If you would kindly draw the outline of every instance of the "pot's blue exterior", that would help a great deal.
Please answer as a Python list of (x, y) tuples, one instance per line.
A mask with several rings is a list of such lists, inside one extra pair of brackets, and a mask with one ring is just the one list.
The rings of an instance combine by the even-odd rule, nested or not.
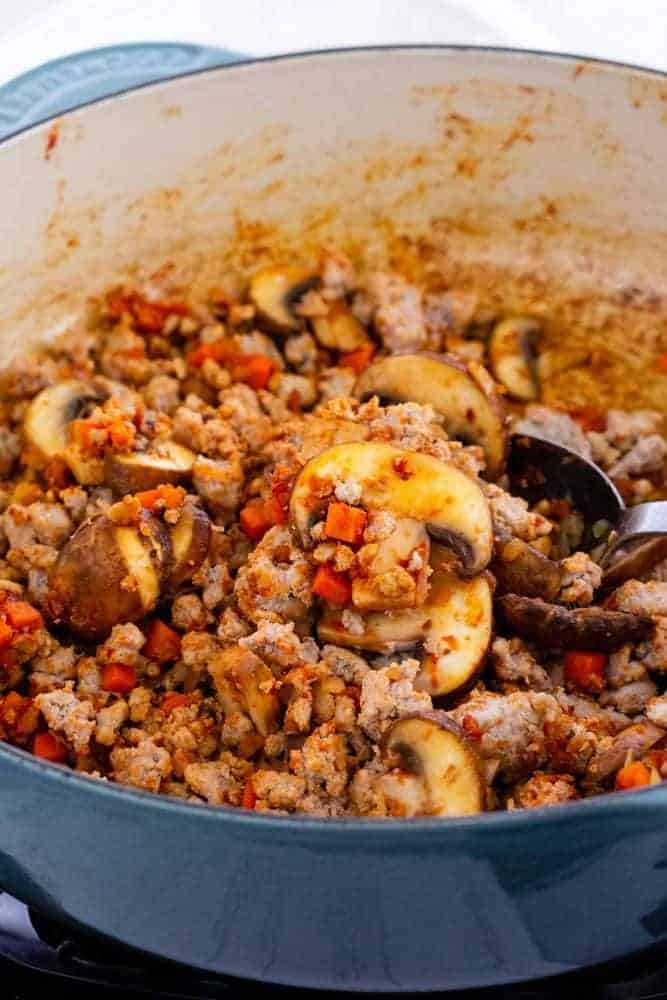
[(532, 813), (491, 815), (472, 820), (403, 823), (294, 820), (195, 806), (106, 785), (39, 761), (11, 748), (0, 750), (0, 883), (15, 895), (62, 919), (75, 920), (145, 950), (208, 969), (274, 982), (339, 989), (396, 991), (460, 988), (548, 975), (609, 959), (667, 936), (667, 790), (661, 788)]
[[(271, 982), (350, 990), (411, 991), (480, 986), (555, 974), (610, 959), (667, 938), (667, 786), (547, 810), (445, 822), (351, 822), (277, 818), (181, 803), (85, 778), (3, 745), (0, 749), (0, 886), (51, 915), (85, 925), (145, 950), (202, 968)], [(67, 108), (152, 80), (230, 61), (231, 55), (195, 46), (140, 45), (82, 54), (52, 63), (0, 88), (0, 138)]]
[(145, 42), (105, 47), (72, 54), (34, 68), (0, 87), (0, 140), (16, 132), (75, 107), (148, 83), (237, 61), (242, 58), (240, 54), (217, 48), (185, 43), (162, 43)]

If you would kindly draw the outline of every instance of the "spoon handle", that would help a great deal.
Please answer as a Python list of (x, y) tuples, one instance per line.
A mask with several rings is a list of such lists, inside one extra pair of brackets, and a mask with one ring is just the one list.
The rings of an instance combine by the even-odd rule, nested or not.
[(614, 544), (614, 549), (633, 540), (639, 540), (651, 536), (667, 534), (667, 501), (655, 501), (637, 505), (624, 509), (619, 518), (616, 525), (617, 538)]
[[(604, 584), (607, 588), (617, 586), (625, 580), (647, 572), (660, 561), (667, 557), (667, 501), (655, 501), (637, 505), (623, 510), (617, 521), (612, 541), (605, 552), (601, 562), (604, 572)], [(619, 557), (610, 565), (612, 557), (623, 549), (628, 549), (627, 553)]]

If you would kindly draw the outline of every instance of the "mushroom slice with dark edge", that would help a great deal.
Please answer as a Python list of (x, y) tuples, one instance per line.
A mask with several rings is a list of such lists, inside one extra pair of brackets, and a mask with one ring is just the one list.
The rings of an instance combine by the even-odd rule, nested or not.
[(502, 473), (507, 451), (507, 436), (504, 404), (487, 373), (474, 363), (467, 365), (449, 355), (406, 354), (383, 357), (372, 363), (360, 376), (355, 387), (355, 396), (361, 400), (377, 395), (385, 403), (412, 402), (431, 405), (443, 419), (445, 429), (450, 437), (467, 443), (479, 445), (484, 451), (489, 479), (495, 479)]
[(341, 303), (331, 305), (329, 312), (326, 316), (312, 317), (311, 322), (314, 334), (319, 343), (325, 348), (342, 352), (350, 352), (370, 342), (364, 325)]
[(386, 613), (372, 612), (363, 616), (363, 633), (351, 632), (344, 627), (340, 612), (326, 611), (317, 627), (320, 641), (381, 653), (389, 654), (418, 645), (423, 645), (422, 668), (415, 685), (435, 697), (459, 695), (471, 686), (482, 667), (491, 640), (492, 624), (492, 590), (488, 575), (482, 574), (470, 580), (463, 580), (451, 573), (440, 571), (432, 575), (428, 599), (420, 608)]
[(87, 384), (76, 379), (57, 383), (44, 389), (33, 398), (26, 411), (23, 422), (23, 429), (26, 442), (45, 460), (59, 456), (66, 462), (79, 482), (85, 485), (101, 483), (103, 476), (103, 465), (100, 460), (84, 461), (69, 448), (68, 426), (72, 421), (85, 417), (94, 407), (103, 401), (103, 397)]
[(523, 540), (513, 537), (507, 532), (506, 537), (501, 537), (496, 533), (495, 556), (490, 568), (496, 580), (498, 594), (512, 594), (530, 597), (539, 597), (547, 601), (553, 601), (560, 591), (563, 573), (559, 563), (549, 558)]
[(649, 618), (599, 607), (576, 608), (572, 609), (548, 603), (538, 598), (532, 598), (509, 594), (498, 599), (497, 605), (507, 626), (518, 636), (536, 642), (543, 648), (554, 648), (607, 651), (615, 650), (624, 644), (638, 642), (650, 635), (654, 627), (653, 621)]
[(193, 464), (196, 456), (187, 448), (172, 441), (162, 442), (151, 451), (132, 453), (108, 453), (105, 460), (105, 483), (119, 496), (152, 489), (162, 484), (183, 484), (191, 477)]
[(169, 591), (173, 591), (179, 586), (190, 579), (204, 561), (208, 553), (211, 531), (210, 519), (204, 510), (191, 500), (187, 499), (181, 510), (181, 514), (177, 523), (169, 529), (173, 558), (172, 567), (164, 585)]
[(534, 319), (527, 317), (511, 317), (497, 323), (492, 332), (489, 343), (489, 363), (494, 376), (507, 390), (510, 395), (522, 401), (531, 401), (539, 398), (540, 390), (537, 374), (537, 345), (541, 330), (540, 326)]
[(588, 764), (586, 775), (587, 781), (595, 783), (603, 782), (625, 765), (629, 753), (636, 759), (640, 757), (667, 734), (665, 730), (657, 726), (648, 719), (643, 719), (618, 733), (609, 747), (595, 754)]
[[(427, 711), (405, 717), (393, 724), (384, 737), (382, 746), (383, 756), (388, 763), (397, 762), (397, 772), (393, 772), (395, 778), (406, 772), (420, 782), (422, 795), (418, 798), (410, 788), (401, 802), (400, 783), (379, 779), (385, 786), (385, 799), (389, 798), (396, 815), (450, 816), (463, 816), (476, 814), (484, 810), (485, 786), (480, 761), (469, 739), (461, 728), (444, 711)], [(419, 803), (415, 812), (415, 799)]]
[(458, 556), (464, 576), (472, 576), (485, 568), (490, 560), (492, 549), (492, 526), (488, 503), (478, 483), (456, 467), (432, 457), (374, 441), (339, 445), (329, 448), (306, 464), (296, 481), (290, 498), (290, 522), (303, 548), (312, 548), (314, 543), (310, 531), (316, 521), (324, 517), (328, 505), (334, 498), (335, 485), (345, 480), (355, 481), (361, 488), (361, 506), (368, 511), (384, 511), (399, 517), (412, 518), (424, 524), (430, 536), (449, 548)]
[(286, 334), (300, 330), (303, 326), (303, 320), (294, 313), (294, 306), (305, 293), (319, 286), (321, 279), (310, 271), (294, 266), (266, 268), (256, 273), (251, 279), (249, 297), (256, 310), (258, 321), (272, 332)]
[(152, 611), (158, 602), (163, 578), (169, 571), (172, 557), (169, 533), (160, 519), (146, 516), (137, 527), (117, 525), (103, 514), (83, 523), (63, 547), (49, 577), (49, 588), (45, 604), (45, 614), (56, 624), (64, 624), (80, 639), (91, 642), (104, 638), (116, 624), (140, 620)]
[(208, 665), (208, 670), (213, 680), (219, 699), (226, 714), (237, 712), (247, 713), (261, 736), (266, 736), (277, 729), (280, 704), (274, 677), (268, 666), (251, 651), (238, 646), (229, 646), (212, 659)]

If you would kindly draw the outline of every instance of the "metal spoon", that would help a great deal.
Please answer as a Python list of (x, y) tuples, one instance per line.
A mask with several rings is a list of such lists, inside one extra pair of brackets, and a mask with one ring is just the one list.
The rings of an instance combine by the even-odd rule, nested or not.
[(654, 501), (627, 507), (613, 483), (597, 465), (571, 449), (545, 437), (532, 434), (516, 433), (512, 437), (507, 469), (512, 492), (521, 495), (532, 505), (543, 499), (565, 499), (583, 515), (585, 526), (581, 547), (588, 552), (603, 544), (603, 552), (597, 559), (604, 571), (603, 586), (607, 588), (616, 586), (623, 581), (648, 571), (667, 555), (667, 501)]

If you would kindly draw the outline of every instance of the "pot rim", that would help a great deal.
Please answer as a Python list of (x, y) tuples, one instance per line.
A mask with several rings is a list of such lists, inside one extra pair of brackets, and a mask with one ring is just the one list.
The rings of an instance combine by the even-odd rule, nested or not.
[[(240, 833), (247, 825), (258, 831), (274, 830), (285, 835), (296, 831), (326, 837), (329, 831), (336, 831), (336, 836), (364, 840), (368, 831), (373, 830), (372, 842), (399, 839), (402, 843), (413, 836), (436, 841), (451, 832), (456, 837), (474, 834), (492, 837), (503, 830), (521, 832), (534, 829), (546, 831), (598, 815), (607, 819), (652, 808), (667, 807), (667, 784), (620, 793), (609, 793), (559, 805), (511, 811), (487, 812), (468, 817), (403, 819), (395, 818), (319, 817), (297, 814), (287, 816), (254, 812), (240, 808), (187, 802), (172, 796), (157, 794), (95, 778), (40, 759), (25, 750), (0, 741), (0, 769), (3, 761), (16, 763), (29, 774), (39, 775), (64, 789), (69, 786), (94, 800), (98, 796), (150, 810), (170, 811), (187, 818), (197, 816), (207, 823), (228, 822), (238, 825)], [(471, 44), (401, 43), (309, 50), (259, 57), (242, 58), (233, 62), (186, 71), (163, 79), (125, 87), (110, 95), (81, 102), (64, 112), (48, 116), (9, 134), (0, 141), (0, 147), (51, 121), (61, 119), (77, 111), (150, 87), (158, 88), (179, 80), (220, 72), (232, 72), (250, 66), (392, 52), (472, 53), (521, 59), (534, 58), (584, 64), (602, 69), (667, 80), (667, 71), (624, 62), (564, 52), (549, 52), (544, 50)], [(106, 52), (109, 46), (85, 51), (87, 55)], [(129, 48), (147, 42), (112, 47)]]
[[(268, 64), (370, 54), (382, 55), (386, 52), (443, 53), (472, 53), (490, 56), (503, 55), (518, 59), (529, 57), (541, 59), (584, 64), (602, 69), (626, 71), (640, 76), (667, 79), (667, 71), (627, 62), (562, 51), (550, 51), (538, 49), (459, 43), (392, 43), (303, 50), (266, 56), (241, 56), (232, 61), (185, 71), (160, 79), (123, 87), (109, 95), (89, 99), (74, 105), (66, 111), (47, 116), (13, 131), (0, 139), (0, 146), (32, 130), (86, 108), (152, 87), (158, 88), (186, 78)], [(167, 48), (179, 42), (167, 41), (156, 43), (145, 41), (98, 47), (53, 60), (54, 65), (80, 55), (93, 56), (115, 50), (131, 49), (160, 44)], [(27, 73), (39, 71), (40, 66)]]

